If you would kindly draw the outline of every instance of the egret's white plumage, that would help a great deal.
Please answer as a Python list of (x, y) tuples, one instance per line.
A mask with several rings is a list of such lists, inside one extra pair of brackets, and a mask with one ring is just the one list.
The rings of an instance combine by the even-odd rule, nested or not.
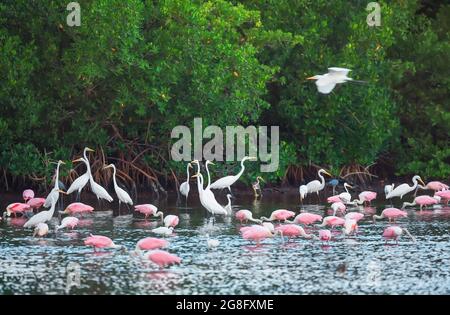
[(404, 195), (415, 190), (417, 187), (419, 182), (425, 185), (422, 180), (420, 176), (416, 175), (412, 178), (413, 186), (409, 186), (409, 185), (405, 183), (400, 185), (395, 188), (390, 192), (388, 194), (385, 199), (390, 199), (396, 197), (400, 197), (400, 199), (402, 199)]
[(133, 205), (133, 201), (129, 195), (125, 190), (118, 186), (116, 178), (116, 168), (114, 164), (109, 164), (108, 166), (104, 167), (104, 169), (111, 168), (113, 169), (113, 184), (117, 197), (119, 201), (119, 212), (121, 203), (130, 204), (128, 205)]
[(182, 194), (187, 200), (190, 189), (189, 181), (190, 177), (189, 172), (189, 168), (191, 168), (192, 167), (191, 163), (188, 163), (186, 167), (186, 181), (181, 184), (179, 188), (181, 194)]
[(52, 203), (52, 200), (55, 200), (55, 205), (59, 198), (59, 190), (60, 192), (59, 183), (59, 172), (60, 166), (61, 164), (65, 164), (63, 161), (59, 160), (57, 164), (57, 166), (55, 178), (55, 183), (54, 187), (50, 192), (45, 201), (44, 206), (46, 208), (50, 207)]
[(240, 177), (243, 173), (245, 169), (244, 162), (247, 160), (256, 160), (256, 158), (247, 156), (241, 160), (241, 169), (239, 173), (235, 175), (231, 175), (223, 177), (217, 180), (213, 183), (210, 186), (211, 189), (220, 189), (227, 188), (231, 193), (231, 190), (230, 186), (234, 184)]
[(55, 209), (56, 203), (57, 201), (51, 195), (51, 205), (49, 210), (39, 212), (33, 216), (24, 224), (23, 228), (36, 227), (39, 223), (44, 223), (51, 220), (53, 216)]
[(308, 191), (308, 187), (305, 185), (301, 185), (299, 188), (299, 190), (301, 201), (307, 196)]
[(173, 227), (168, 227), (163, 226), (150, 230), (154, 233), (158, 235), (165, 236), (170, 236), (173, 232)]
[(321, 75), (315, 75), (306, 79), (312, 80), (316, 80), (315, 84), (316, 84), (318, 91), (323, 94), (328, 94), (335, 88), (336, 84), (340, 84), (344, 83), (348, 81), (354, 81), (352, 78), (348, 77), (348, 73), (352, 70), (346, 68), (330, 67), (328, 69), (328, 73)]
[(325, 180), (323, 176), (322, 177), (322, 173), (327, 175), (330, 176), (332, 175), (323, 169), (320, 169), (318, 172), (318, 176), (321, 180), (322, 181), (316, 180), (314, 180), (308, 183), (307, 182), (306, 188), (307, 186), (307, 193), (319, 193), (319, 191), (323, 190), (325, 186)]
[(83, 154), (84, 158), (88, 163), (87, 162), (87, 167), (89, 167), (89, 172), (87, 169), (86, 171), (83, 175), (79, 176), (75, 181), (74, 180), (66, 193), (70, 194), (75, 191), (77, 191), (79, 195), (80, 194), (82, 189), (85, 187), (89, 180), (90, 176), (89, 177), (90, 167), (89, 160), (87, 157), (87, 151), (93, 152), (95, 151), (89, 148), (87, 146), (84, 150)]
[(113, 199), (106, 190), (100, 185), (95, 182), (93, 178), (92, 173), (89, 166), (89, 162), (83, 158), (78, 159), (73, 162), (76, 162), (81, 161), (85, 163), (89, 173), (89, 180), (91, 188), (91, 190), (96, 196), (98, 200), (103, 199), (107, 200), (109, 202), (113, 201)]

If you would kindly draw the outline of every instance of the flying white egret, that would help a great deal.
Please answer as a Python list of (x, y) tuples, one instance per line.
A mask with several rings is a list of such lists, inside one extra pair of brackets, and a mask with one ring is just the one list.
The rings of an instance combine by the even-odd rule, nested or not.
[(129, 195), (125, 190), (118, 186), (116, 178), (116, 168), (114, 164), (108, 164), (110, 165), (104, 167), (103, 169), (113, 168), (113, 181), (114, 189), (116, 193), (119, 203), (119, 215), (120, 213), (120, 209), (121, 203), (125, 203), (127, 205), (133, 205), (133, 201)]
[(314, 180), (306, 184), (308, 194), (309, 193), (317, 193), (317, 196), (319, 202), (319, 192), (324, 189), (325, 185), (325, 180), (323, 176), (322, 177), (322, 173), (328, 175), (328, 176), (332, 176), (332, 175), (323, 169), (320, 169), (318, 172), (318, 176), (321, 180), (322, 181), (316, 180)]
[(257, 161), (256, 157), (252, 157), (246, 156), (241, 161), (241, 169), (239, 173), (235, 175), (231, 175), (223, 177), (217, 180), (213, 183), (210, 186), (211, 189), (219, 189), (228, 188), (231, 194), (232, 192), (230, 186), (234, 184), (240, 177), (243, 173), (245, 169), (244, 163), (246, 160)]
[(46, 208), (50, 207), (52, 203), (52, 199), (54, 199), (56, 204), (59, 198), (59, 193), (60, 189), (59, 184), (59, 172), (60, 166), (61, 164), (65, 164), (63, 161), (59, 160), (57, 164), (57, 166), (55, 178), (55, 183), (54, 187), (51, 191), (47, 197), (45, 201), (44, 206)]
[(80, 158), (73, 161), (74, 162), (83, 162), (85, 163), (89, 173), (89, 180), (92, 192), (95, 194), (100, 203), (100, 199), (104, 199), (108, 201), (108, 202), (112, 202), (114, 200), (113, 199), (106, 190), (100, 185), (95, 182), (92, 176), (91, 170), (89, 166), (89, 162), (83, 158)]
[[(55, 200), (54, 196), (51, 196), (51, 206), (49, 210), (43, 211), (40, 212), (31, 217), (23, 226), (25, 228), (32, 227), (36, 227), (39, 223), (44, 223), (51, 220), (53, 216), (54, 213), (57, 200)], [(59, 192), (57, 193), (61, 192), (63, 191), (57, 191)]]
[(316, 80), (315, 84), (316, 84), (319, 92), (323, 94), (328, 94), (335, 88), (336, 84), (341, 84), (350, 81), (362, 83), (366, 83), (363, 81), (355, 80), (347, 76), (350, 71), (350, 69), (335, 67), (328, 68), (329, 72), (325, 74), (321, 75), (315, 75), (306, 79), (311, 80)]
[(404, 195), (415, 190), (417, 187), (419, 182), (425, 186), (425, 185), (420, 176), (416, 175), (412, 178), (412, 181), (414, 185), (410, 186), (406, 183), (402, 184), (398, 186), (390, 192), (388, 194), (385, 199), (390, 199), (396, 197), (400, 197), (400, 199), (402, 199)]
[[(80, 194), (83, 188), (85, 187), (89, 180), (89, 171), (87, 170), (84, 174), (80, 176), (74, 181), (73, 182), (69, 188), (66, 193), (70, 194), (75, 191), (77, 191), (77, 200), (79, 200)], [(90, 169), (89, 159), (87, 157), (87, 152), (94, 152), (94, 150), (87, 147), (84, 148), (83, 155), (84, 159), (88, 162), (87, 166)]]

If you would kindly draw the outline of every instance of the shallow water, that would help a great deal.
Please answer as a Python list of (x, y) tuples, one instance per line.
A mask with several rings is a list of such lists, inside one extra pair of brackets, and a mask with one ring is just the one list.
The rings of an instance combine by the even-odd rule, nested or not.
[[(140, 204), (152, 202), (167, 214), (172, 213), (180, 216), (180, 223), (173, 236), (168, 237), (170, 244), (167, 250), (181, 257), (182, 264), (161, 270), (131, 254), (138, 240), (151, 235), (150, 229), (160, 225), (160, 221), (144, 221), (140, 216), (126, 215), (113, 217), (112, 211), (98, 211), (81, 219), (79, 227), (73, 232), (50, 233), (45, 239), (33, 239), (31, 230), (26, 230), (21, 227), (25, 220), (11, 218), (0, 223), (0, 293), (7, 294), (252, 294), (450, 294), (450, 237), (449, 232), (450, 208), (442, 206), (421, 212), (413, 208), (408, 210), (408, 217), (397, 222), (400, 226), (407, 227), (417, 240), (416, 244), (405, 236), (397, 244), (386, 244), (381, 235), (387, 224), (386, 220), (372, 224), (371, 216), (385, 208), (383, 204), (372, 207), (353, 207), (348, 211), (361, 211), (367, 215), (359, 224), (360, 230), (357, 236), (344, 238), (340, 231), (336, 230), (334, 239), (327, 245), (314, 241), (298, 238), (282, 244), (279, 237), (266, 240), (258, 247), (242, 238), (238, 232), (241, 225), (233, 218), (217, 219), (214, 225), (205, 218), (205, 211), (196, 203), (197, 197), (192, 195), (187, 208), (177, 205), (172, 197), (165, 201), (139, 200)], [(297, 195), (281, 195), (265, 196), (257, 202), (247, 196), (239, 196), (232, 202), (235, 209), (250, 209), (257, 218), (279, 208), (325, 214), (327, 210), (324, 204), (299, 206)], [(109, 236), (118, 244), (125, 245), (129, 251), (109, 250), (95, 253), (92, 249), (83, 245), (83, 239), (91, 233)], [(206, 243), (206, 233), (221, 242), (216, 250), (208, 250)], [(56, 216), (50, 224), (52, 230), (57, 221)], [(220, 198), (222, 204), (226, 204), (223, 191)], [(2, 200), (2, 210), (9, 201)]]

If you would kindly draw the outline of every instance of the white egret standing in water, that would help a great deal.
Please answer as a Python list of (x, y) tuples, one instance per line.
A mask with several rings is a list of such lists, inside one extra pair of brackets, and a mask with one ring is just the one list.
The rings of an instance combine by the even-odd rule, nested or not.
[(114, 189), (116, 193), (119, 203), (119, 214), (120, 216), (120, 211), (121, 203), (125, 203), (128, 207), (128, 205), (133, 205), (133, 202), (130, 196), (125, 190), (118, 186), (116, 178), (116, 168), (114, 164), (109, 164), (109, 165), (103, 168), (104, 169), (112, 168), (113, 170), (113, 181)]
[(44, 207), (48, 208), (49, 207), (52, 205), (52, 200), (55, 199), (55, 205), (59, 198), (59, 193), (60, 189), (59, 184), (59, 172), (60, 166), (61, 164), (65, 164), (63, 161), (59, 160), (57, 164), (54, 187), (49, 194), (46, 199), (44, 205)]
[(80, 176), (74, 181), (73, 182), (69, 188), (66, 193), (70, 194), (75, 191), (77, 191), (77, 196), (76, 200), (79, 201), (81, 192), (84, 187), (85, 187), (89, 180), (90, 176), (89, 177), (90, 168), (89, 160), (87, 157), (87, 152), (94, 152), (94, 150), (87, 147), (84, 148), (83, 155), (84, 159), (88, 162), (87, 166), (89, 169), (85, 171), (87, 172)]
[(317, 193), (318, 202), (320, 202), (319, 197), (319, 192), (324, 189), (325, 185), (325, 180), (323, 176), (322, 177), (322, 173), (328, 175), (328, 176), (332, 176), (332, 175), (323, 169), (320, 169), (318, 172), (318, 176), (321, 180), (322, 181), (316, 180), (314, 180), (306, 184), (308, 194), (309, 193)]
[(412, 178), (412, 181), (414, 185), (413, 186), (409, 186), (409, 185), (405, 183), (400, 185), (395, 188), (390, 192), (388, 194), (385, 199), (390, 199), (396, 197), (400, 197), (400, 200), (406, 194), (413, 191), (417, 188), (419, 182), (424, 185), (425, 185), (420, 176), (416, 175)]
[(239, 173), (235, 175), (231, 175), (223, 177), (217, 180), (213, 183), (210, 186), (211, 189), (219, 189), (228, 188), (231, 194), (232, 192), (230, 186), (234, 184), (240, 177), (243, 173), (245, 169), (244, 163), (246, 160), (257, 161), (256, 157), (252, 157), (246, 156), (241, 161), (241, 169)]

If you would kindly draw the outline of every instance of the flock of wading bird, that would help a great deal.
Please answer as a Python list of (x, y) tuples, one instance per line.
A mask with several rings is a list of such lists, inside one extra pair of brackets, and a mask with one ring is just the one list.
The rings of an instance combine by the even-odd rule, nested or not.
[[(241, 227), (240, 232), (244, 239), (256, 242), (257, 246), (265, 239), (279, 235), (283, 241), (298, 237), (328, 242), (337, 234), (345, 237), (356, 234), (358, 230), (358, 222), (365, 216), (359, 212), (347, 212), (347, 207), (369, 204), (377, 197), (377, 193), (372, 191), (364, 191), (359, 194), (358, 199), (353, 199), (348, 189), (353, 187), (347, 183), (343, 183), (345, 191), (327, 198), (327, 202), (331, 204), (332, 215), (324, 217), (314, 213), (302, 212), (297, 215), (292, 211), (281, 209), (273, 211), (269, 217), (254, 218), (250, 210), (242, 209), (235, 212), (234, 217), (242, 224), (254, 223), (252, 225)], [(37, 198), (29, 188), (23, 191), (23, 201), (9, 204), (2, 218), (20, 215), (29, 219), (24, 223), (23, 228), (34, 228), (33, 237), (45, 237), (49, 232), (48, 222), (53, 218), (60, 193), (67, 194), (77, 193), (77, 201), (68, 205), (64, 211), (58, 211), (58, 223), (53, 231), (56, 235), (60, 229), (75, 229), (79, 221), (78, 216), (95, 211), (92, 206), (79, 202), (81, 192), (88, 182), (92, 191), (99, 201), (104, 200), (110, 202), (114, 200), (107, 190), (93, 180), (87, 152), (94, 150), (85, 147), (82, 157), (72, 162), (83, 162), (86, 166), (86, 173), (77, 178), (65, 192), (60, 188), (62, 184), (59, 180), (59, 168), (65, 163), (60, 160), (57, 164), (54, 187), (46, 198)], [(232, 216), (234, 211), (231, 204), (231, 186), (238, 181), (245, 170), (245, 161), (257, 159), (252, 157), (244, 157), (241, 162), (241, 169), (238, 174), (223, 177), (212, 183), (208, 166), (214, 164), (208, 160), (204, 163), (207, 174), (207, 186), (204, 188), (204, 178), (200, 171), (200, 163), (197, 159), (186, 165), (187, 179), (180, 186), (180, 192), (187, 200), (190, 190), (190, 169), (196, 165), (198, 171), (191, 177), (196, 179), (199, 198), (202, 205), (212, 217), (213, 225), (215, 216)], [(449, 185), (435, 181), (425, 185), (419, 175), (412, 178), (412, 186), (405, 183), (398, 186), (390, 185), (385, 186), (386, 199), (401, 198), (411, 192), (421, 189), (434, 191), (434, 196), (424, 195), (415, 197), (412, 203), (404, 202), (403, 207), (419, 205), (421, 210), (425, 207), (442, 202), (448, 204), (450, 197)], [(179, 217), (175, 215), (166, 215), (151, 204), (134, 205), (130, 195), (117, 184), (115, 165), (111, 164), (104, 167), (105, 170), (111, 168), (113, 172), (113, 185), (119, 204), (119, 215), (122, 202), (128, 207), (134, 206), (134, 210), (142, 214), (146, 220), (150, 217), (159, 217), (163, 225), (151, 230), (152, 233), (160, 237), (170, 236), (179, 222)], [(161, 249), (168, 246), (169, 242), (165, 238), (148, 237), (138, 241), (134, 253), (162, 267), (181, 262), (180, 258)], [(387, 240), (393, 240), (397, 243), (400, 236), (404, 233), (416, 241), (406, 228), (395, 225), (396, 220), (407, 216), (407, 212), (391, 207), (383, 210), (381, 215), (373, 215), (371, 219), (388, 219), (390, 224), (381, 235)], [(319, 202), (319, 192), (325, 188), (326, 183), (323, 175), (333, 176), (324, 169), (319, 169), (318, 174), (319, 178), (299, 187), (300, 199), (302, 203), (308, 194), (316, 194)], [(127, 249), (123, 246), (117, 245), (108, 237), (90, 234), (84, 241), (85, 246), (92, 246), (96, 250), (102, 248), (114, 248)], [(225, 188), (229, 190), (227, 205), (223, 206), (217, 201), (212, 190)], [(252, 185), (256, 198), (262, 194), (260, 184), (261, 176)], [(207, 247), (214, 248), (220, 245), (218, 240), (207, 237)], [(333, 194), (339, 182), (334, 179), (328, 182), (333, 186)], [(39, 212), (42, 207), (51, 209)], [(275, 221), (280, 223), (276, 226), (272, 225)], [(337, 227), (342, 231), (337, 230), (331, 231)], [(66, 215), (61, 221), (61, 215)], [(331, 229), (324, 229), (328, 225)]]

